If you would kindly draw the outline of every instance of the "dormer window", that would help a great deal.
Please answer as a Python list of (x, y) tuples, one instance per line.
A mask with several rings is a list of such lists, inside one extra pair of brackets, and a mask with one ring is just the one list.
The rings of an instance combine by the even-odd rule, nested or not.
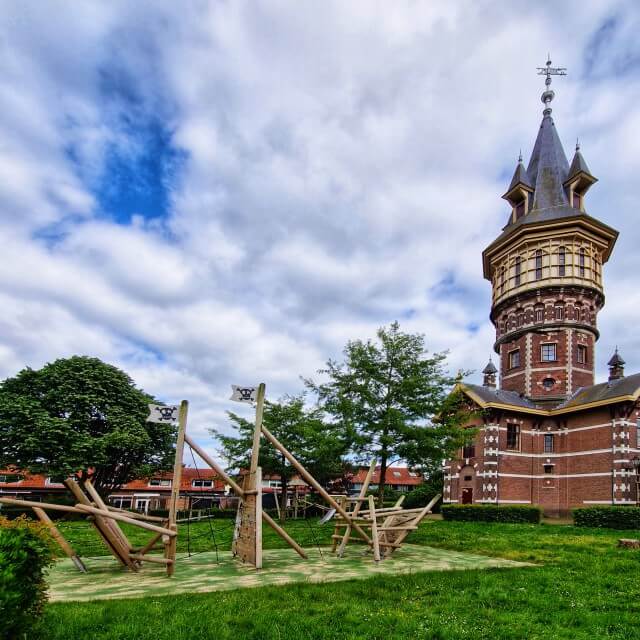
[(522, 217), (525, 213), (525, 201), (523, 200), (516, 204), (514, 208), (515, 210), (515, 216), (516, 220), (517, 220)]
[(581, 209), (582, 207), (582, 197), (579, 193), (574, 190), (573, 193), (573, 207), (577, 209)]

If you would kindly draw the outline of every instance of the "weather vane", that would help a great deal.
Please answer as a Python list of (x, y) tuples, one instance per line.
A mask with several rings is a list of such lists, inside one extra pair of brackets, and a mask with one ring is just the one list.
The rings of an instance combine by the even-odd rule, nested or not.
[(543, 112), (544, 115), (549, 115), (551, 112), (550, 104), (553, 99), (555, 94), (550, 88), (552, 80), (550, 76), (554, 75), (563, 76), (568, 74), (566, 68), (554, 67), (551, 66), (552, 62), (549, 55), (546, 63), (546, 67), (537, 67), (538, 75), (542, 75), (546, 76), (545, 82), (546, 88), (541, 97), (542, 102), (545, 104), (545, 108)]

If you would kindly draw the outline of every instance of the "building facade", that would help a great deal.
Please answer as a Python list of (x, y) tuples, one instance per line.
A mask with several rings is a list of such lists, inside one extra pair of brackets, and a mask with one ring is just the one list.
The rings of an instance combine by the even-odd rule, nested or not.
[(497, 333), (494, 347), (500, 370), (490, 361), (484, 370), (484, 385), (459, 384), (476, 419), (467, 426), (477, 429), (474, 443), (460, 451), (460, 458), (445, 461), (444, 502), (455, 503), (539, 504), (548, 515), (565, 515), (574, 507), (601, 504), (630, 505), (639, 501), (637, 469), (640, 464), (640, 374), (624, 377), (624, 361), (617, 351), (609, 361), (610, 373), (608, 381), (595, 385), (596, 344), (598, 339), (597, 317), (604, 304), (603, 269), (610, 257), (619, 232), (586, 212), (586, 192), (597, 180), (589, 170), (578, 145), (569, 164), (552, 117), (550, 79), (547, 75), (543, 117), (527, 168), (520, 157), (504, 199), (511, 205), (506, 227), (483, 253), (483, 272), (492, 285), (491, 319)]

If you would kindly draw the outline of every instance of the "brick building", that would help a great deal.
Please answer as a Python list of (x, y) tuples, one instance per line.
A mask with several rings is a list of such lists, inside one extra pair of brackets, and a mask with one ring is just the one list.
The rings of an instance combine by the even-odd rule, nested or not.
[(630, 505), (638, 502), (637, 468), (640, 463), (640, 373), (624, 377), (624, 362), (617, 351), (609, 361), (609, 381), (594, 385), (598, 313), (605, 303), (601, 270), (611, 255), (618, 232), (586, 212), (585, 194), (595, 182), (577, 145), (571, 165), (567, 160), (551, 114), (552, 92), (548, 86), (542, 97), (546, 107), (527, 168), (520, 158), (504, 198), (512, 209), (502, 233), (482, 252), (484, 277), (492, 283), (491, 319), (497, 332), (494, 347), (500, 366), (500, 388), (496, 388), (497, 367), (490, 361), (485, 369), (483, 386), (463, 383), (459, 387), (479, 417), (468, 425), (478, 429), (474, 444), (460, 451), (460, 458), (443, 462), (445, 474), (444, 502), (460, 503), (539, 504), (549, 515), (567, 514), (572, 507), (600, 504)]

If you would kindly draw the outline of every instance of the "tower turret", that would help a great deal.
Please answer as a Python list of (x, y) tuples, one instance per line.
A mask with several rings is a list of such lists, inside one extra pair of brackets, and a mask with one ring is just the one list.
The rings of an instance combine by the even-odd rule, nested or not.
[(501, 388), (516, 391), (539, 403), (559, 403), (578, 388), (594, 384), (594, 347), (598, 337), (597, 314), (604, 304), (602, 266), (609, 258), (618, 234), (615, 230), (586, 213), (584, 195), (596, 179), (590, 172), (578, 145), (571, 166), (567, 159), (552, 117), (550, 104), (555, 94), (550, 89), (551, 75), (564, 75), (564, 69), (552, 69), (550, 59), (541, 71), (546, 75), (543, 117), (526, 170), (520, 158), (505, 198), (512, 207), (507, 223), (499, 237), (483, 252), (484, 275), (493, 285), (491, 319), (496, 328), (495, 350), (500, 356)]

